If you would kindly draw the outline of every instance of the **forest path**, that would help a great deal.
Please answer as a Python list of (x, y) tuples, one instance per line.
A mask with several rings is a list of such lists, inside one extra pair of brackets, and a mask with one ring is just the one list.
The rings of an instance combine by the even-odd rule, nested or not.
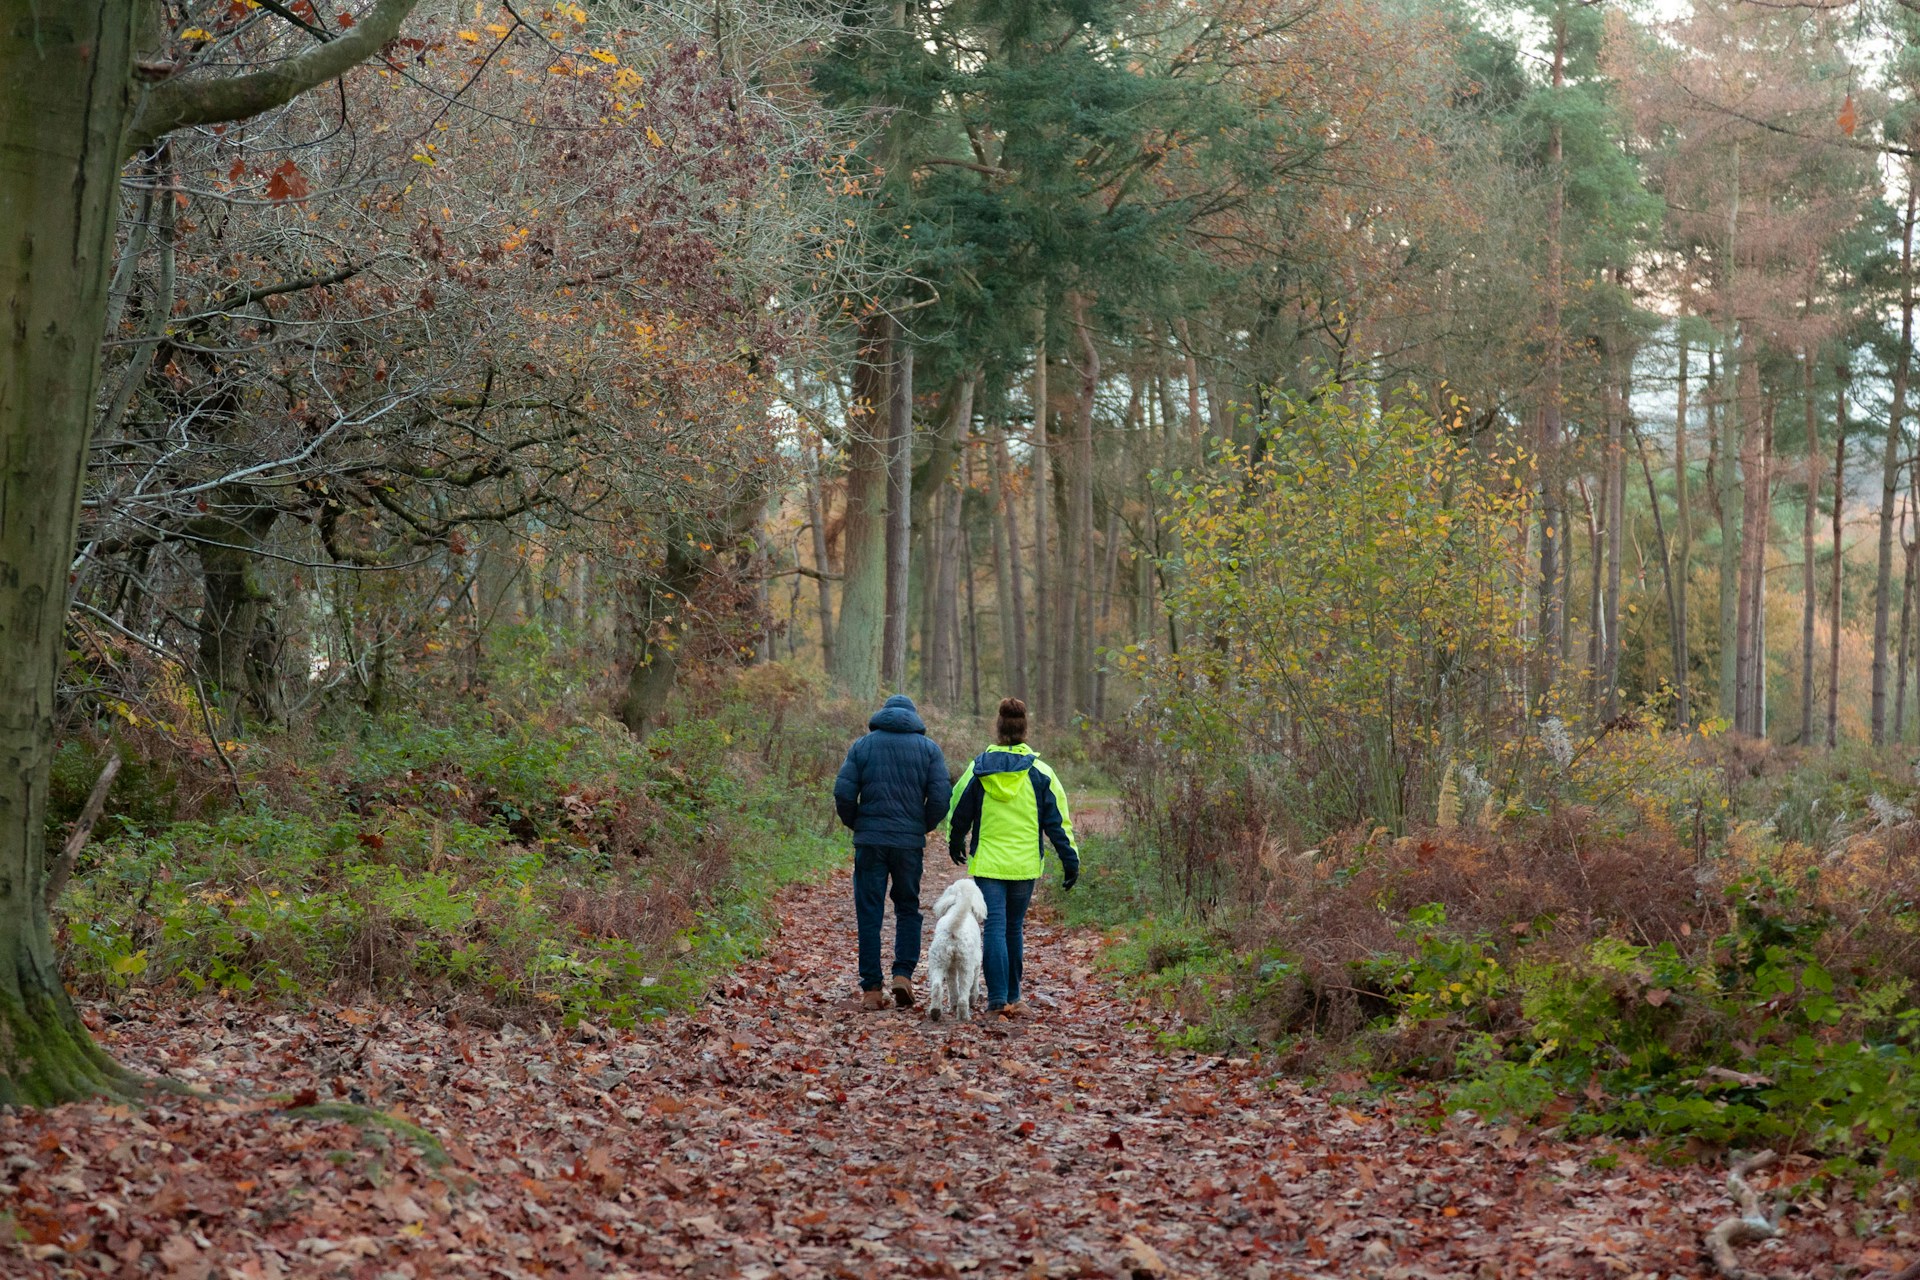
[[(1345, 1104), (1240, 1060), (1160, 1050), (1147, 1007), (1127, 999), (1097, 967), (1098, 938), (1037, 917), (1027, 935), (1031, 1020), (928, 1024), (923, 1009), (862, 1012), (854, 996), (851, 891), (845, 872), (785, 898), (776, 942), (719, 986), (699, 1012), (625, 1033), (453, 1029), (435, 1014), (337, 1008), (298, 1015), (216, 1002), (116, 1008), (100, 1035), (123, 1060), (252, 1093), (349, 1090), (446, 1135), (454, 1166), (435, 1170), (412, 1145), (290, 1116), (273, 1102), (166, 1099), (146, 1109), (85, 1105), (0, 1118), (0, 1206), (24, 1241), (0, 1274), (206, 1276), (333, 1275), (398, 1280), (451, 1274), (799, 1278), (890, 1276), (1350, 1277), (1703, 1276), (1699, 1233), (1728, 1211), (1722, 1174), (1710, 1167), (1655, 1168), (1634, 1150), (1572, 1144), (1456, 1118), (1430, 1131), (1431, 1114), (1402, 1099)], [(1896, 1271), (1916, 1241), (1863, 1245), (1847, 1234), (1848, 1204), (1808, 1205), (1783, 1244), (1750, 1251), (1754, 1265), (1832, 1277)], [(929, 850), (926, 904), (954, 873), (939, 848)]]

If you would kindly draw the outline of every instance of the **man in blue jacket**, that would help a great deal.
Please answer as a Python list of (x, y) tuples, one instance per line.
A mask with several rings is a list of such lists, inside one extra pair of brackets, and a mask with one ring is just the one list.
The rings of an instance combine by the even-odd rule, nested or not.
[(919, 960), (922, 922), (919, 895), (925, 839), (947, 816), (952, 786), (942, 751), (928, 736), (911, 699), (896, 694), (868, 721), (869, 732), (851, 746), (835, 781), (834, 796), (839, 819), (854, 833), (854, 880), (862, 1006), (868, 1009), (883, 1009), (888, 999), (882, 990), (881, 938), (885, 901), (891, 895), (896, 924), (890, 994), (896, 1006), (909, 1007), (914, 1000), (911, 978)]

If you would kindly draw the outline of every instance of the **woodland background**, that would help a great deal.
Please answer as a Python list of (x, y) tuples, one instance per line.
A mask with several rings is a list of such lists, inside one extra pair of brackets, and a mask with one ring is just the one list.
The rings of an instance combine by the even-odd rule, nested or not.
[[(959, 759), (999, 695), (1027, 697), (1071, 786), (1124, 792), (1125, 834), (1105, 838), (1067, 918), (1117, 930), (1116, 966), (1179, 1010), (1190, 1046), (1261, 1045), (1294, 1070), (1418, 1080), (1448, 1106), (1684, 1145), (1767, 1141), (1811, 1153), (1897, 1207), (1920, 1159), (1920, 833), (1919, 490), (1912, 395), (1920, 12), (1906, 4), (1257, 2), (514, 5), (421, 2), (396, 41), (336, 82), (249, 121), (161, 135), (126, 167), (101, 385), (72, 574), (47, 851), (54, 860), (109, 758), (124, 761), (57, 915), (71, 985), (97, 999), (372, 993), (490, 1016), (630, 1023), (681, 1007), (762, 936), (767, 896), (839, 859), (824, 783), (876, 694), (909, 691)], [(168, 75), (257, 69), (346, 24), (329, 6), (187, 0), (166, 7)]]

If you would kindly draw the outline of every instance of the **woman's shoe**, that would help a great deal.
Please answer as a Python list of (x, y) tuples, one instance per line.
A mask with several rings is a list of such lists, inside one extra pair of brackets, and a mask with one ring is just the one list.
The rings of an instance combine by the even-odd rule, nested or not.
[(1003, 1017), (1013, 1019), (1024, 1018), (1028, 1013), (1028, 1009), (1022, 1001), (1013, 1001), (999, 1008), (997, 1012)]
[(911, 1007), (914, 1003), (914, 993), (910, 979), (900, 975), (894, 975), (891, 980), (891, 990), (892, 998), (896, 1006), (902, 1008)]
[(889, 1004), (888, 996), (880, 989), (862, 990), (861, 999), (861, 1005), (864, 1010), (875, 1011), (887, 1008)]

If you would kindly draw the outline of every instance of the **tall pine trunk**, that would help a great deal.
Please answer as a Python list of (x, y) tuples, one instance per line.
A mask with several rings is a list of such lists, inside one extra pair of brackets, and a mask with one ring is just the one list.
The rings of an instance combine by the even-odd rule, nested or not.
[[(1541, 414), (1539, 461), (1541, 477), (1540, 516), (1540, 646), (1543, 656), (1564, 652), (1566, 641), (1565, 569), (1562, 562), (1568, 551), (1560, 543), (1565, 512), (1560, 453), (1563, 437), (1561, 394), (1561, 296), (1563, 285), (1563, 257), (1562, 234), (1566, 193), (1562, 126), (1556, 114), (1551, 127), (1547, 160), (1552, 182), (1547, 213), (1546, 240), (1547, 265), (1545, 330), (1548, 347)], [(1556, 4), (1553, 19), (1554, 42), (1551, 81), (1556, 98), (1564, 85), (1567, 23), (1563, 4)], [(1549, 670), (1542, 683), (1550, 685), (1554, 674)]]
[(1718, 637), (1720, 654), (1718, 698), (1720, 717), (1732, 722), (1736, 717), (1737, 626), (1741, 536), (1740, 477), (1735, 460), (1739, 451), (1734, 398), (1719, 393), (1724, 382), (1716, 376), (1715, 358), (1710, 352), (1708, 364), (1709, 392), (1709, 422), (1715, 434), (1715, 512), (1720, 530), (1718, 601), (1719, 612)]
[(1688, 351), (1684, 340), (1680, 342), (1675, 434), (1675, 476), (1676, 524), (1673, 563), (1670, 631), (1674, 670), (1677, 722), (1684, 729), (1691, 723), (1690, 690), (1690, 647), (1688, 633), (1688, 592), (1692, 537), (1688, 434)]
[(1001, 642), (1001, 680), (1014, 696), (1026, 700), (1028, 688), (1025, 617), (1016, 509), (1009, 492), (1010, 463), (1003, 430), (996, 422), (989, 441), (992, 494), (990, 514), (993, 523), (996, 605), (1000, 620)]
[(1815, 398), (1814, 353), (1810, 347), (1803, 354), (1804, 427), (1806, 436), (1806, 487), (1802, 537), (1803, 587), (1801, 675), (1801, 719), (1799, 743), (1809, 747), (1814, 739), (1815, 674), (1818, 591), (1815, 554), (1818, 513), (1819, 476), (1822, 459), (1819, 447), (1817, 406)]
[(1832, 513), (1832, 554), (1829, 607), (1830, 634), (1827, 702), (1826, 744), (1829, 749), (1837, 747), (1844, 561), (1843, 552), (1843, 525), (1847, 431), (1846, 398), (1848, 387), (1848, 371), (1844, 365), (1839, 368), (1836, 392), (1836, 441)]
[(1619, 691), (1621, 596), (1625, 482), (1624, 421), (1629, 399), (1624, 383), (1625, 375), (1619, 353), (1611, 353), (1608, 394), (1611, 405), (1608, 421), (1606, 539), (1607, 571), (1604, 608), (1605, 616), (1602, 661), (1602, 714), (1609, 722), (1619, 715)]
[(1917, 192), (1914, 166), (1909, 162), (1903, 215), (1900, 263), (1902, 285), (1901, 338), (1894, 369), (1893, 392), (1884, 449), (1878, 535), (1870, 724), (1871, 741), (1877, 746), (1886, 743), (1889, 653), (1888, 648), (1891, 613), (1895, 512), (1900, 470), (1905, 455), (1904, 424), (1911, 359), (1915, 294), (1912, 275)]
[(1033, 709), (1037, 715), (1052, 714), (1054, 693), (1049, 677), (1050, 640), (1052, 636), (1049, 570), (1049, 544), (1050, 448), (1048, 427), (1049, 399), (1046, 334), (1046, 314), (1044, 308), (1037, 315), (1037, 334), (1031, 395), (1033, 412), (1030, 475), (1034, 524), (1033, 541), (1034, 584), (1032, 669)]
[(1101, 361), (1087, 314), (1086, 298), (1074, 298), (1074, 321), (1081, 351), (1080, 379), (1073, 446), (1074, 465), (1069, 477), (1074, 551), (1073, 627), (1069, 655), (1075, 711), (1093, 714), (1094, 618), (1096, 587), (1093, 538), (1094, 434), (1095, 401), (1101, 372)]
[(819, 442), (811, 439), (806, 444), (806, 492), (816, 578), (819, 633), (823, 668), (830, 672), (834, 669), (834, 623), (831, 574), (828, 552)]
[(1764, 627), (1764, 572), (1770, 517), (1767, 434), (1770, 429), (1769, 414), (1759, 406), (1757, 357), (1743, 334), (1739, 340), (1735, 387), (1742, 424), (1740, 451), (1741, 477), (1741, 554), (1739, 559), (1736, 640), (1736, 730), (1755, 736), (1764, 732), (1760, 714), (1765, 676), (1762, 631)]

